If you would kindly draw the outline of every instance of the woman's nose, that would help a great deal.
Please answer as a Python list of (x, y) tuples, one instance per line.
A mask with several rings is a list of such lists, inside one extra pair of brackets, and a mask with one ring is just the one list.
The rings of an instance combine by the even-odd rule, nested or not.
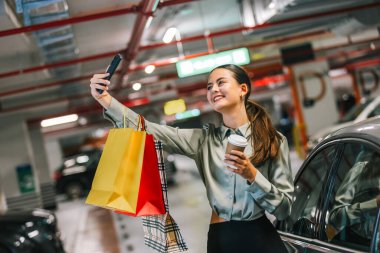
[(211, 88), (211, 92), (215, 92), (219, 91), (219, 89), (218, 85), (214, 84), (213, 84)]

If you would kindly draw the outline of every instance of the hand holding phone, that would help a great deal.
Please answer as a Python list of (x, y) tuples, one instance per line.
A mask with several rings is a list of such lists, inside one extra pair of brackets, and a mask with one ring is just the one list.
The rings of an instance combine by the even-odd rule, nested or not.
[[(122, 59), (122, 58), (121, 54), (117, 54), (113, 59), (108, 67), (106, 71), (106, 73), (109, 73), (109, 75), (103, 79), (107, 80), (110, 80), (112, 76), (117, 68)], [(103, 93), (103, 90), (99, 89), (97, 89), (98, 93), (101, 94)], [(106, 85), (104, 84), (100, 84), (104, 86)]]

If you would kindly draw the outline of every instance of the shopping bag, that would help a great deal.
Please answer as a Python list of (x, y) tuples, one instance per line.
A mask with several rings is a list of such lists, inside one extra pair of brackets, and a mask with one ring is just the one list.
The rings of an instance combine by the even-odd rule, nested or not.
[(117, 210), (114, 212), (121, 214), (132, 216), (141, 216), (157, 214), (165, 214), (165, 209), (161, 185), (161, 181), (158, 166), (158, 161), (155, 148), (155, 144), (154, 139), (152, 135), (146, 134), (144, 156), (142, 168), (141, 176), (138, 199), (137, 203), (136, 212), (134, 213)]
[(91, 189), (85, 203), (107, 208), (111, 208), (117, 206), (119, 209), (131, 212), (135, 212), (137, 204), (138, 191), (142, 167), (142, 161), (144, 149), (146, 133), (141, 131), (137, 131), (129, 128), (110, 129), (93, 181)]
[(159, 169), (162, 187), (162, 192), (165, 205), (166, 214), (158, 215), (143, 216), (142, 220), (144, 235), (144, 241), (146, 245), (156, 251), (161, 253), (165, 253), (170, 252), (170, 253), (187, 251), (187, 246), (181, 234), (178, 226), (174, 219), (170, 216), (167, 194), (167, 189), (165, 169), (163, 157), (162, 143), (160, 141), (156, 141), (156, 150), (158, 159)]
[[(149, 135), (147, 139), (144, 119), (140, 117), (139, 127), (141, 124), (141, 131), (128, 128), (113, 129), (109, 132), (99, 164), (93, 181), (91, 190), (85, 203), (120, 211), (133, 216), (144, 214), (160, 214), (165, 213), (164, 203), (163, 201), (158, 169), (158, 162), (154, 163), (151, 159), (146, 159), (146, 167), (151, 171), (143, 172), (143, 163), (145, 150), (152, 150), (147, 152), (147, 157), (151, 152), (155, 153), (153, 137)], [(156, 175), (151, 177), (148, 173), (156, 171)]]
[(186, 244), (182, 237), (179, 227), (169, 213), (162, 215), (157, 215), (147, 216), (142, 218), (144, 234), (144, 241), (147, 246), (153, 249), (158, 252), (163, 253), (172, 252), (170, 253), (178, 252), (182, 252), (187, 250)]

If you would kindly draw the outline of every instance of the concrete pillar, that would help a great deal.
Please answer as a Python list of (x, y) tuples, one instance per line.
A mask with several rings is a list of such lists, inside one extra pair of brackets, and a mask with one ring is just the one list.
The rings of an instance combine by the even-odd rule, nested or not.
[[(16, 116), (10, 116), (6, 117), (0, 117), (0, 165), (1, 163), (0, 171), (1, 175), (0, 177), (3, 193), (5, 195), (8, 209), (23, 209), (40, 208), (42, 205), (40, 196), (40, 192), (38, 176), (36, 172), (36, 164), (33, 158), (33, 152), (31, 141), (25, 121), (21, 118)], [(21, 181), (25, 184), (20, 184)]]
[(47, 159), (49, 170), (51, 174), (58, 168), (63, 164), (63, 156), (62, 148), (59, 142), (59, 139), (55, 138), (45, 138), (45, 143), (44, 141), (45, 146), (45, 150), (48, 150)]
[[(49, 169), (47, 156), (51, 155), (46, 152), (44, 140), (39, 126), (36, 126), (29, 128), (29, 134), (31, 142), (33, 158), (35, 165), (35, 171), (40, 185), (39, 185), (42, 203), (42, 207), (48, 209), (56, 209), (55, 190), (55, 186), (52, 173)], [(49, 150), (49, 153), (54, 151)]]
[(2, 183), (0, 178), (0, 214), (5, 213), (7, 210), (6, 198), (4, 193), (2, 189)]

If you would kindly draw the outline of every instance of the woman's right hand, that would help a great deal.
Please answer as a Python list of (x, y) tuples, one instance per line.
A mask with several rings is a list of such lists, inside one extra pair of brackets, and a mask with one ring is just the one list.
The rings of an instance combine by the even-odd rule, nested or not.
[[(112, 98), (108, 92), (108, 86), (110, 83), (110, 81), (103, 79), (109, 75), (109, 73), (104, 73), (106, 74), (94, 74), (92, 78), (90, 80), (91, 94), (103, 107), (107, 109), (109, 106)], [(99, 89), (103, 90), (103, 93), (101, 94), (96, 90)]]

